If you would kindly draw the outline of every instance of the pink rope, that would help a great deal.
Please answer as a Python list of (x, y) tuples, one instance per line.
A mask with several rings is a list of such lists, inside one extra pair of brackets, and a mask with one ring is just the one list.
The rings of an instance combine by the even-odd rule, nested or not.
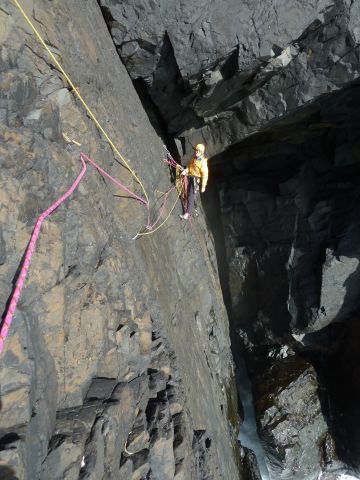
[(82, 157), (80, 157), (82, 164), (82, 170), (68, 191), (38, 217), (26, 251), (24, 261), (12, 295), (8, 309), (0, 331), (0, 351), (1, 353), (4, 347), (4, 342), (8, 334), (13, 318), (25, 281), (40, 232), (42, 224), (47, 217), (72, 194), (77, 187), (85, 173), (87, 167), (85, 162)]
[(154, 222), (153, 224), (150, 224), (150, 218), (148, 221), (147, 230), (152, 230), (157, 224), (160, 220), (162, 216), (163, 211), (164, 211), (167, 200), (168, 197), (172, 190), (173, 191), (176, 187), (177, 186), (172, 186), (164, 195), (164, 200), (160, 209), (158, 217)]
[(180, 167), (182, 171), (183, 169), (183, 168), (180, 164), (175, 161), (169, 152), (166, 152), (166, 159), (165, 157), (164, 162), (171, 166), (171, 167), (177, 169), (175, 168)]
[(13, 292), (10, 299), (10, 303), (0, 330), (0, 354), (4, 347), (4, 343), (9, 331), (14, 315), (25, 281), (30, 265), (33, 253), (34, 253), (42, 224), (47, 217), (72, 194), (79, 184), (85, 173), (87, 168), (86, 162), (88, 162), (92, 165), (104, 176), (110, 180), (120, 188), (128, 193), (131, 197), (135, 198), (144, 204), (149, 207), (148, 202), (131, 191), (124, 185), (106, 172), (89, 157), (81, 151), (80, 155), (80, 159), (82, 163), (82, 169), (78, 176), (68, 191), (38, 217), (27, 248), (25, 253), (25, 257)]
[[(186, 210), (187, 204), (187, 191), (188, 181), (187, 176), (183, 177), (181, 174), (180, 179), (180, 186), (182, 194), (180, 196), (182, 202), (183, 210), (184, 211)], [(166, 157), (164, 158), (164, 162), (170, 166), (170, 167), (175, 169), (180, 168), (181, 171), (185, 170), (184, 169), (172, 156), (169, 151), (165, 148)], [(151, 227), (148, 226), (147, 228), (153, 228), (153, 224)]]
[(149, 227), (150, 221), (150, 212), (149, 203), (144, 199), (140, 197), (133, 192), (127, 187), (110, 175), (105, 171), (98, 165), (92, 159), (82, 152), (81, 151), (81, 156), (87, 161), (103, 175), (115, 184), (120, 188), (125, 191), (132, 197), (138, 200), (142, 203), (147, 206), (148, 212), (148, 220), (147, 224)]
[(128, 193), (132, 197), (137, 199), (141, 202), (146, 205), (148, 205), (148, 202), (144, 199), (134, 193), (130, 190), (124, 185), (120, 182), (114, 178), (105, 171), (98, 165), (89, 157), (83, 153), (81, 152), (80, 156), (94, 166), (100, 173), (106, 177), (120, 188)]

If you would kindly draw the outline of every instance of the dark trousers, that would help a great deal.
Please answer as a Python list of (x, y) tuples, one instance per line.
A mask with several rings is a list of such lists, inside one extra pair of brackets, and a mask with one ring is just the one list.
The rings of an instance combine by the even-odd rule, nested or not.
[(197, 177), (192, 176), (188, 176), (187, 203), (187, 208), (185, 213), (187, 213), (191, 214), (194, 206), (194, 202), (197, 189), (198, 191)]

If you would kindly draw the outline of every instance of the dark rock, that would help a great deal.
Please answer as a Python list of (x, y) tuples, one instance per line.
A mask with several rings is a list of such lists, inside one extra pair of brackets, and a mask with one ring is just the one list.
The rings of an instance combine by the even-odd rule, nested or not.
[(55, 435), (50, 439), (48, 453), (43, 465), (43, 476), (50, 476), (57, 480), (68, 477), (71, 478), (78, 477), (81, 469), (84, 449), (86, 441), (96, 417), (97, 409), (97, 405), (87, 406), (78, 408), (65, 410), (58, 412), (55, 430)]
[[(294, 382), (302, 382), (312, 389), (317, 411), (315, 422), (305, 421), (312, 427), (303, 440), (305, 449), (311, 436), (317, 443), (330, 434), (337, 453), (321, 466), (322, 452), (313, 448), (307, 462), (303, 461), (301, 452), (293, 448), (292, 438), (301, 443), (301, 423), (292, 428), (279, 413), (279, 432), (259, 414), (260, 430), (274, 450), (268, 452), (276, 479), (288, 475), (309, 478), (321, 471), (323, 475), (350, 473), (359, 468), (359, 454), (355, 449), (342, 447), (348, 438), (357, 438), (358, 427), (343, 420), (334, 411), (341, 411), (346, 418), (358, 418), (357, 409), (353, 403), (359, 400), (359, 394), (340, 358), (344, 344), (351, 355), (351, 364), (356, 364), (357, 355), (352, 350), (347, 333), (358, 314), (358, 260), (359, 230), (357, 210), (359, 187), (357, 179), (359, 167), (357, 126), (358, 122), (359, 85), (356, 81), (340, 91), (328, 95), (271, 125), (260, 134), (235, 145), (213, 160), (213, 169), (219, 188), (228, 263), (227, 278), (234, 333), (248, 348), (248, 360), (257, 404), (276, 398), (282, 380), (277, 372), (273, 384), (267, 387), (267, 380), (257, 376), (264, 368), (264, 363), (257, 364), (257, 346), (261, 345), (262, 354), (288, 366), (287, 356), (295, 350), (312, 363), (312, 375), (295, 372)], [(266, 368), (270, 383), (274, 377), (274, 368), (271, 372)], [(309, 413), (307, 405), (303, 404), (303, 419)], [(336, 385), (329, 379), (338, 371)], [(267, 388), (268, 395), (261, 391), (260, 384)], [(344, 379), (343, 387), (339, 382), (340, 377)], [(344, 396), (344, 384), (348, 390)]]
[[(255, 374), (257, 380), (253, 381), (256, 413), (261, 426), (261, 435), (268, 460), (268, 469), (274, 478), (292, 478), (297, 479), (316, 478), (321, 470), (320, 465), (321, 451), (319, 447), (321, 440), (328, 429), (321, 410), (321, 405), (317, 391), (318, 387), (314, 369), (300, 358), (292, 354), (284, 359), (275, 361), (262, 360), (268, 364), (260, 376)], [(256, 372), (262, 371), (257, 367)]]
[[(323, 444), (323, 464), (331, 471), (338, 468), (344, 463), (352, 467), (355, 472), (359, 472), (359, 422), (360, 414), (358, 398), (360, 393), (358, 384), (354, 380), (354, 376), (358, 374), (359, 366), (359, 353), (356, 347), (359, 337), (358, 314), (350, 317), (343, 323), (335, 323), (320, 331), (306, 337), (307, 351), (318, 373), (320, 397), (325, 417), (331, 428), (331, 438), (325, 437)], [(332, 458), (332, 452), (336, 453)]]
[(6, 259), (6, 245), (5, 241), (3, 237), (2, 227), (0, 225), (0, 265), (2, 265), (5, 263)]
[[(225, 228), (229, 230), (230, 282), (234, 309), (245, 309), (250, 328), (255, 334), (257, 312), (261, 311), (263, 326), (267, 317), (273, 332), (286, 330), (287, 323), (295, 333), (319, 330), (334, 321), (343, 319), (358, 308), (357, 300), (357, 229), (354, 211), (358, 186), (355, 178), (350, 180), (351, 171), (356, 172), (359, 165), (334, 165), (328, 152), (339, 150), (343, 137), (340, 132), (336, 139), (330, 140), (328, 130), (333, 127), (342, 129), (344, 124), (334, 122), (341, 105), (347, 105), (348, 94), (354, 99), (358, 92), (358, 84), (302, 110), (302, 115), (282, 122), (279, 126), (284, 132), (277, 139), (276, 127), (265, 134), (260, 144), (258, 139), (230, 149), (221, 159), (229, 158), (236, 174), (228, 179), (227, 174), (230, 170), (230, 162), (219, 175), (224, 179), (223, 209), (226, 220)], [(353, 129), (357, 122), (358, 113), (354, 110), (346, 120), (346, 128)], [(306, 123), (317, 116), (319, 128), (309, 129)], [(255, 296), (262, 298), (260, 310), (255, 304)], [(294, 139), (289, 141), (289, 133), (294, 131)], [(295, 128), (297, 117), (300, 123)], [(278, 280), (274, 286), (275, 276)]]
[[(122, 3), (100, 0), (107, 13), (106, 18), (125, 64), (129, 58), (133, 77), (140, 74), (136, 67), (151, 59), (151, 66), (144, 76), (149, 76), (157, 64), (158, 56), (158, 46), (167, 31), (173, 45), (176, 59), (182, 75), (186, 78), (198, 73), (200, 67), (205, 70), (220, 58), (230, 54), (237, 46), (239, 50), (239, 62), (242, 69), (250, 64), (257, 57), (270, 56), (273, 44), (286, 45), (293, 39), (297, 38), (315, 18), (324, 19), (322, 11), (326, 6), (326, 1), (314, 6), (309, 2), (301, 7), (294, 2), (285, 9), (275, 4), (272, 8), (269, 2), (256, 2), (252, 4), (243, 4), (221, 1), (210, 5), (200, 4), (193, 5), (189, 0), (179, 5), (175, 2), (155, 2), (151, 3), (127, 1)], [(223, 18), (226, 10), (226, 22)], [(271, 28), (276, 23), (278, 27)]]
[[(261, 436), (266, 441), (273, 478), (311, 479), (320, 474), (330, 476), (358, 469), (359, 462), (356, 402), (360, 398), (351, 372), (357, 372), (355, 341), (359, 306), (359, 226), (358, 222), (359, 172), (359, 52), (358, 3), (345, 0), (310, 2), (258, 0), (254, 2), (189, 2), (88, 0), (85, 11), (73, 2), (48, 10), (45, 0), (34, 1), (31, 14), (54, 54), (62, 61), (87, 102), (140, 177), (153, 205), (156, 192), (170, 187), (167, 169), (162, 168), (163, 148), (119, 59), (119, 54), (158, 132), (169, 138), (186, 160), (199, 138), (205, 142), (221, 203), (212, 202), (222, 219), (216, 228), (222, 245), (217, 249), (229, 263), (218, 270), (212, 241), (200, 207), (191, 229), (171, 218), (161, 232), (131, 240), (145, 226), (147, 213), (134, 201), (121, 195), (91, 168), (72, 197), (45, 222), (3, 356), (1, 423), (4, 429), (4, 462), (28, 478), (178, 478), (233, 478), (258, 475), (253, 455), (246, 451), (242, 466), (236, 439), (238, 420), (227, 319), (218, 279), (219, 270), (225, 285), (224, 296), (232, 319), (231, 338), (246, 343)], [(141, 195), (140, 186), (114, 157), (113, 152), (51, 62), (11, 1), (6, 0), (0, 12), (5, 28), (0, 28), (1, 47), (0, 145), (2, 173), (0, 251), (1, 302), (5, 307), (36, 217), (68, 188), (80, 170), (77, 145), (64, 139), (71, 138), (115, 176)], [(344, 378), (345, 401), (338, 392)], [(350, 373), (342, 359), (353, 365)]]
[(4, 480), (16, 480), (16, 478), (14, 470), (8, 467), (4, 466), (0, 466), (0, 478), (2, 478)]
[(253, 452), (249, 449), (245, 447), (242, 447), (243, 453), (243, 458), (245, 465), (246, 470), (247, 468), (247, 474), (245, 478), (248, 480), (260, 480), (262, 479), (257, 463), (256, 457)]
[[(186, 157), (192, 154), (192, 147), (198, 138), (205, 138), (211, 156), (261, 128), (271, 120), (277, 118), (326, 92), (337, 89), (345, 83), (358, 77), (359, 50), (357, 29), (355, 22), (357, 7), (345, 1), (309, 3), (290, 2), (285, 9), (281, 2), (259, 1), (247, 4), (219, 1), (206, 6), (183, 1), (180, 7), (172, 2), (117, 2), (101, 0), (101, 5), (116, 47), (132, 78), (143, 81), (153, 102), (165, 121), (168, 131), (182, 139)], [(226, 23), (222, 12), (226, 10)]]
[(112, 379), (104, 378), (95, 378), (92, 382), (86, 395), (85, 401), (90, 402), (96, 400), (104, 400), (108, 399), (111, 395), (114, 389), (116, 384), (116, 380)]
[[(359, 235), (358, 212), (359, 136), (359, 83), (355, 81), (359, 75), (359, 29), (356, 22), (359, 12), (358, 2), (345, 1), (306, 3), (288, 2), (285, 9), (281, 3), (264, 1), (241, 5), (219, 1), (208, 4), (118, 1), (100, 0), (105, 18), (119, 54), (133, 80), (146, 89), (151, 100), (143, 103), (157, 119), (153, 126), (160, 131), (159, 114), (168, 133), (175, 137), (180, 154), (192, 155), (192, 146), (201, 138), (206, 143), (211, 162), (212, 176), (216, 179), (224, 230), (218, 237), (219, 264), (226, 253), (228, 263), (221, 273), (236, 342), (239, 337), (249, 350), (257, 403), (269, 401), (271, 394), (278, 399), (279, 389), (283, 382), (284, 396), (294, 397), (293, 386), (300, 396), (312, 398), (312, 412), (303, 401), (300, 413), (283, 406), (274, 426), (260, 417), (260, 429), (266, 438), (274, 478), (314, 478), (321, 474), (330, 477), (353, 466), (358, 469), (360, 457), (355, 448), (344, 448), (347, 438), (357, 439), (356, 428), (334, 418), (324, 405), (330, 404), (344, 415), (358, 415), (352, 403), (340, 400), (334, 384), (324, 372), (330, 364), (349, 379), (338, 356), (351, 319), (357, 318), (359, 307)], [(260, 368), (252, 357), (258, 345), (279, 365), (277, 381), (261, 379), (268, 392), (259, 391), (257, 373)], [(211, 323), (207, 332), (211, 355), (205, 352), (206, 363), (221, 350), (215, 325)], [(322, 465), (320, 444), (324, 438), (332, 438), (341, 454), (338, 461), (328, 448), (329, 458)], [(290, 379), (285, 373), (292, 363), (294, 377)], [(303, 456), (310, 440), (317, 445)], [(349, 397), (359, 398), (356, 388), (352, 387)], [(312, 363), (302, 363), (299, 353)], [(338, 331), (335, 322), (346, 323)], [(246, 138), (260, 130), (260, 135)], [(302, 424), (307, 421), (310, 431)]]

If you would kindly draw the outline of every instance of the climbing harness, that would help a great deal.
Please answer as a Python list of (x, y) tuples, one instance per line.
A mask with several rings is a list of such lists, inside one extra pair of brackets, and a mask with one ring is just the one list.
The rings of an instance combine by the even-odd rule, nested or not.
[(188, 178), (188, 176), (182, 176), (181, 173), (184, 169), (181, 165), (176, 162), (164, 144), (163, 146), (165, 153), (165, 157), (164, 162), (170, 166), (170, 168), (175, 169), (175, 186), (182, 204), (183, 209), (185, 209), (187, 205)]

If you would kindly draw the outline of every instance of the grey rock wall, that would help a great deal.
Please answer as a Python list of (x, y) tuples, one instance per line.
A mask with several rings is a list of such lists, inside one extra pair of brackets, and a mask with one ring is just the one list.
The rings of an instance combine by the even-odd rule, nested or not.
[[(180, 206), (159, 233), (133, 241), (133, 236), (147, 224), (147, 209), (125, 196), (90, 167), (76, 192), (45, 221), (1, 360), (0, 461), (1, 474), (20, 479), (184, 479), (236, 479), (242, 476), (236, 446), (237, 409), (227, 403), (233, 374), (228, 331), (228, 322), (218, 279), (213, 243), (201, 216), (192, 226), (179, 223)], [(81, 149), (117, 178), (141, 195), (141, 189), (114, 154), (11, 1), (6, 0), (0, 7), (0, 114), (1, 118), (0, 137), (0, 301), (2, 313), (5, 309), (37, 216), (67, 190), (80, 170), (79, 147), (65, 140), (63, 134), (81, 143)], [(171, 187), (169, 173), (164, 165), (162, 143), (151, 126), (111, 40), (97, 1), (52, 1), (38, 0), (22, 3), (46, 41), (120, 150), (142, 179), (154, 206), (156, 191)]]
[(269, 120), (275, 119), (324, 93), (335, 90), (359, 76), (359, 60), (358, 3), (345, 0), (327, 1), (275, 1), (235, 2), (230, 0), (211, 2), (125, 1), (99, 0), (117, 49), (132, 78), (143, 81), (151, 98), (165, 121), (167, 130), (182, 141), (182, 150), (187, 156), (192, 154), (191, 145), (196, 144), (199, 138), (205, 139), (210, 157), (264, 127)]
[[(333, 2), (205, 2), (121, 2), (100, 0), (101, 6), (118, 52), (135, 83), (147, 92), (168, 133), (176, 138), (180, 153), (191, 156), (193, 146), (201, 138), (206, 144), (211, 161), (211, 171), (219, 192), (224, 231), (217, 247), (220, 270), (236, 339), (239, 335), (250, 352), (248, 359), (253, 378), (256, 405), (269, 400), (276, 406), (258, 410), (258, 424), (269, 453), (269, 468), (273, 478), (316, 478), (320, 475), (332, 477), (359, 465), (358, 439), (360, 428), (359, 413), (354, 401), (343, 401), (328, 370), (331, 366), (333, 377), (346, 379), (341, 384), (352, 385), (352, 375), (340, 359), (351, 334), (355, 335), (359, 293), (357, 204), (358, 196), (358, 85), (350, 83), (359, 77), (359, 2), (340, 0)], [(312, 399), (313, 408), (299, 413), (283, 406), (280, 396), (291, 397), (298, 388), (300, 397), (293, 402), (301, 403), (301, 384)], [(259, 390), (259, 369), (271, 377), (273, 355), (280, 355), (278, 375), (265, 391)], [(221, 230), (220, 222), (207, 207), (207, 215), (214, 230)], [(280, 378), (293, 361), (297, 379)], [(349, 398), (359, 398), (354, 386), (345, 389)], [(288, 350), (292, 352), (289, 365), (286, 359)], [(307, 452), (308, 461), (304, 461), (301, 452)], [(261, 355), (257, 349), (259, 345), (266, 350)], [(357, 364), (357, 354), (350, 363)], [(281, 393), (278, 384), (284, 381)], [(263, 134), (248, 138), (259, 131)], [(207, 201), (214, 207), (209, 194)], [(340, 94), (328, 94), (344, 89)]]
[[(359, 468), (359, 392), (352, 375), (358, 371), (358, 354), (353, 352), (352, 339), (358, 337), (359, 287), (358, 257), (359, 145), (359, 83), (355, 82), (341, 91), (326, 95), (297, 112), (269, 125), (262, 133), (234, 146), (213, 161), (219, 183), (224, 235), (228, 260), (228, 277), (234, 329), (246, 348), (248, 364), (251, 374), (260, 432), (267, 451), (272, 478), (316, 478), (320, 475), (338, 478), (343, 473), (357, 473)], [(348, 366), (343, 362), (345, 351), (347, 360), (351, 357)]]
[[(15, 469), (19, 478), (226, 478), (257, 478), (258, 472), (252, 453), (242, 448), (241, 466), (236, 445), (237, 413), (228, 334), (246, 353), (259, 426), (272, 478), (333, 479), (344, 473), (358, 474), (360, 462), (358, 367), (359, 265), (358, 185), (359, 163), (359, 2), (347, 0), (304, 2), (239, 2), (86, 1), (66, 2), (40, 0), (23, 2), (49, 44), (146, 186), (153, 205), (157, 194), (170, 186), (160, 140), (150, 124), (121, 61), (136, 86), (157, 132), (172, 137), (185, 161), (192, 152), (191, 145), (202, 139), (207, 146), (211, 170), (209, 190), (218, 191), (220, 200), (205, 196), (206, 224), (202, 214), (189, 226), (171, 217), (161, 232), (133, 242), (132, 238), (146, 223), (147, 212), (135, 202), (125, 198), (91, 169), (72, 199), (46, 222), (7, 345), (1, 372), (1, 469)], [(79, 149), (64, 140), (64, 133), (82, 144), (82, 149), (141, 195), (141, 190), (126, 169), (121, 166), (9, 0), (0, 8), (1, 78), (0, 300), (5, 309), (36, 216), (71, 183), (79, 170)], [(217, 274), (220, 273), (232, 323), (230, 333)], [(217, 261), (208, 227), (214, 228), (218, 256)]]
[[(192, 155), (192, 146), (201, 139), (206, 143), (213, 178), (220, 197), (220, 209), (210, 194), (206, 198), (208, 223), (214, 229), (223, 288), (233, 326), (233, 340), (248, 348), (248, 364), (254, 384), (255, 405), (272, 402), (268, 409), (258, 408), (258, 423), (267, 451), (272, 478), (332, 478), (359, 466), (358, 439), (360, 424), (356, 401), (343, 401), (335, 379), (346, 379), (340, 384), (353, 385), (352, 375), (340, 359), (356, 322), (359, 298), (357, 201), (358, 197), (358, 85), (350, 83), (359, 77), (359, 1), (273, 2), (156, 2), (99, 0), (118, 52), (135, 84), (148, 94), (148, 110), (156, 113), (168, 133), (175, 138), (180, 154)], [(313, 399), (311, 412), (284, 407), (283, 397), (301, 403), (308, 394)], [(266, 371), (265, 380), (277, 368), (278, 376), (263, 390), (259, 389), (259, 371)], [(349, 398), (359, 398), (354, 386), (345, 389)], [(282, 373), (294, 367), (294, 379), (289, 379)], [(357, 364), (357, 354), (352, 357), (351, 365)], [(222, 218), (215, 220), (214, 207)]]

